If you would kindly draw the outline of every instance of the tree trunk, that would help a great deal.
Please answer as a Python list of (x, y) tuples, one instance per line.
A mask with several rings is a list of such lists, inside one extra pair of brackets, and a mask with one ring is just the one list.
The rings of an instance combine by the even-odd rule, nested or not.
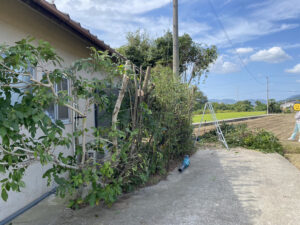
[[(121, 89), (119, 93), (118, 98), (115, 105), (113, 112), (112, 119), (112, 130), (115, 131), (117, 130), (117, 123), (118, 115), (126, 90), (128, 84), (129, 78), (125, 73), (123, 76), (122, 84)], [(113, 136), (113, 145), (116, 151), (118, 148), (118, 139), (116, 135), (114, 138)], [(125, 67), (127, 67), (129, 64), (128, 60)]]

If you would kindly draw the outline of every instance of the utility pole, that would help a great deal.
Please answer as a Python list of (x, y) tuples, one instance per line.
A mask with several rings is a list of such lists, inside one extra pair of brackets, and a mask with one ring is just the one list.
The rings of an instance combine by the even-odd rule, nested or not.
[(179, 76), (179, 49), (178, 32), (178, 0), (173, 0), (173, 73), (177, 76)]
[(267, 114), (269, 114), (269, 80), (268, 76), (266, 77), (267, 81)]

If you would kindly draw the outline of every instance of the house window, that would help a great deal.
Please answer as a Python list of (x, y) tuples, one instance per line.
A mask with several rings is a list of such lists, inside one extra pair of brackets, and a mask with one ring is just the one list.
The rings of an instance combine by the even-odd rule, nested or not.
[[(26, 90), (30, 90), (30, 88), (28, 88), (28, 84), (29, 85), (32, 83), (30, 79), (30, 76), (26, 75), (22, 75), (22, 72), (18, 77), (19, 83), (17, 84), (11, 85), (16, 88), (18, 88), (23, 94)], [(11, 104), (14, 105), (17, 103), (21, 103), (22, 99), (22, 95), (19, 95), (21, 94), (15, 92), (11, 92)], [(30, 73), (33, 78), (36, 79), (36, 69), (30, 66), (28, 66), (26, 73)], [(20, 71), (15, 71), (18, 72)]]
[[(70, 117), (70, 111), (67, 107), (53, 103), (52, 103), (47, 110), (47, 112), (49, 116), (52, 120), (60, 120), (64, 123), (67, 124), (71, 122)], [(62, 79), (60, 83), (55, 84), (55, 90), (58, 95), (61, 91), (65, 91), (69, 94), (70, 94), (69, 90), (70, 90), (69, 86), (69, 81), (66, 79)]]
[[(30, 74), (35, 80), (36, 78), (36, 68), (31, 66), (29, 62), (28, 63), (28, 67), (26, 68), (22, 67), (22, 66), (18, 69), (14, 69), (12, 66), (8, 69), (14, 70), (18, 75), (18, 80), (16, 84), (13, 80), (12, 78), (11, 80), (12, 84), (11, 87), (19, 89), (20, 92), (23, 93), (27, 90), (31, 91), (30, 90), (30, 87), (29, 87), (32, 82), (30, 81), (31, 77), (25, 74)], [(21, 103), (23, 96), (23, 95), (14, 91), (11, 91), (11, 97), (10, 102), (13, 107), (16, 103)], [(5, 59), (6, 57), (6, 55), (2, 53), (0, 54), (0, 58)], [(6, 98), (6, 96), (4, 96), (4, 93), (0, 92), (0, 97), (2, 97)]]

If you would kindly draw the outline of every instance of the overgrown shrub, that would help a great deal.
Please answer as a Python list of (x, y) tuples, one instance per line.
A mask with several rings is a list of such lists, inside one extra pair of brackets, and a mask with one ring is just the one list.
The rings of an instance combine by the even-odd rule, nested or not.
[[(192, 139), (191, 114), (193, 95), (193, 89), (174, 78), (171, 69), (158, 67), (151, 72), (149, 67), (146, 73), (140, 71), (136, 75), (136, 68), (128, 62), (124, 65), (118, 62), (114, 57), (93, 48), (89, 57), (75, 62), (70, 67), (64, 68), (61, 64), (62, 60), (48, 42), (40, 41), (37, 47), (32, 44), (32, 39), (19, 41), (13, 46), (0, 46), (0, 140), (0, 172), (6, 177), (0, 181), (2, 199), (6, 201), (11, 190), (21, 192), (24, 186), (23, 177), (29, 166), (34, 163), (38, 163), (42, 166), (49, 164), (49, 168), (42, 177), (48, 179), (48, 184), (55, 180), (57, 187), (57, 194), (61, 197), (69, 195), (74, 198), (70, 205), (74, 207), (87, 203), (93, 205), (103, 201), (110, 206), (122, 192), (129, 191), (137, 186), (146, 182), (151, 174), (164, 173), (168, 170), (170, 160), (182, 157), (192, 151)], [(79, 125), (74, 126), (74, 131), (66, 133), (62, 121), (51, 118), (48, 111), (51, 103), (68, 108), (71, 112), (75, 113), (80, 121)], [(98, 127), (87, 127), (87, 120), (93, 119), (91, 111), (95, 105), (100, 112), (99, 116), (110, 120), (104, 124), (97, 117)], [(55, 90), (55, 85), (66, 79), (72, 83), (71, 95), (65, 90), (59, 91)], [(30, 73), (31, 69), (37, 67), (41, 76), (36, 78)], [(107, 155), (107, 158), (89, 157), (89, 150), (95, 155)], [(100, 79), (96, 75), (105, 72), (105, 79)], [(75, 152), (70, 151), (71, 144), (75, 144)], [(13, 96), (18, 96), (18, 101), (14, 103)], [(81, 74), (94, 74), (90, 78)], [(92, 141), (88, 142), (86, 136), (92, 137)], [(49, 70), (47, 65), (51, 65), (53, 69)]]
[[(248, 129), (246, 124), (240, 124), (236, 125), (224, 123), (220, 126), (228, 145), (232, 147), (238, 146), (243, 147), (250, 149), (255, 149), (267, 153), (271, 153), (276, 152), (283, 155), (283, 148), (278, 139), (275, 135), (270, 132), (266, 131), (262, 129), (254, 131)], [(203, 135), (200, 139), (204, 141), (211, 142), (217, 141), (217, 136), (215, 130), (211, 130)]]
[(135, 175), (129, 178), (129, 182), (124, 186), (126, 190), (130, 190), (136, 186), (145, 183), (150, 175), (157, 174), (165, 174), (169, 167), (170, 160), (178, 159), (186, 154), (190, 154), (193, 150), (192, 137), (191, 115), (193, 103), (193, 90), (188, 85), (181, 83), (179, 79), (173, 77), (173, 73), (171, 69), (159, 66), (152, 70), (151, 77), (151, 82), (155, 87), (149, 96), (146, 96), (145, 102), (148, 104), (141, 105), (143, 116), (142, 129), (141, 134), (143, 137), (143, 143), (139, 145), (140, 149), (139, 151), (143, 159), (143, 166), (138, 166)]
[(153, 81), (155, 84), (155, 89), (152, 98), (153, 102), (149, 106), (153, 113), (154, 119), (160, 122), (162, 130), (159, 132), (164, 140), (161, 144), (168, 145), (170, 158), (181, 156), (190, 153), (192, 146), (192, 142), (191, 138), (192, 134), (191, 119), (191, 111), (193, 103), (193, 91), (187, 84), (181, 83), (179, 79), (173, 78), (173, 74), (172, 70), (168, 68), (159, 67), (153, 70)]

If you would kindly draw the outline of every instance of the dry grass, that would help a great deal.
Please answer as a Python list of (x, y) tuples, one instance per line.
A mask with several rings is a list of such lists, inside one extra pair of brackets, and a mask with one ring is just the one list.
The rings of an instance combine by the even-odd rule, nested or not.
[(294, 114), (284, 114), (280, 115), (276, 115), (257, 119), (256, 119), (243, 122), (247, 124), (250, 129), (264, 129), (271, 132), (277, 136), (282, 144), (284, 148), (284, 156), (294, 165), (298, 168), (300, 169), (300, 144), (296, 138), (297, 141), (289, 141), (287, 140), (291, 135), (294, 129), (295, 123)]
[(300, 154), (285, 154), (285, 157), (294, 165), (299, 169), (300, 169)]
[(281, 142), (284, 147), (284, 150), (286, 154), (300, 154), (300, 143), (296, 141), (289, 141), (287, 140), (291, 135), (294, 129), (295, 123), (294, 114), (282, 114), (280, 115), (274, 115), (262, 118), (247, 121), (243, 122), (246, 123), (250, 129), (264, 129), (271, 132), (277, 136)]
[[(295, 123), (294, 114), (280, 114), (278, 115), (272, 115), (265, 117), (246, 121), (234, 122), (232, 124), (244, 123), (248, 125), (248, 128), (255, 130), (258, 129), (264, 129), (272, 133), (278, 137), (284, 148), (284, 153), (286, 158), (295, 166), (300, 169), (300, 143), (296, 141), (289, 141), (287, 140), (291, 135), (294, 129)], [(201, 128), (201, 135), (205, 132), (214, 128), (214, 126), (209, 126)], [(194, 132), (199, 132), (196, 128)]]

